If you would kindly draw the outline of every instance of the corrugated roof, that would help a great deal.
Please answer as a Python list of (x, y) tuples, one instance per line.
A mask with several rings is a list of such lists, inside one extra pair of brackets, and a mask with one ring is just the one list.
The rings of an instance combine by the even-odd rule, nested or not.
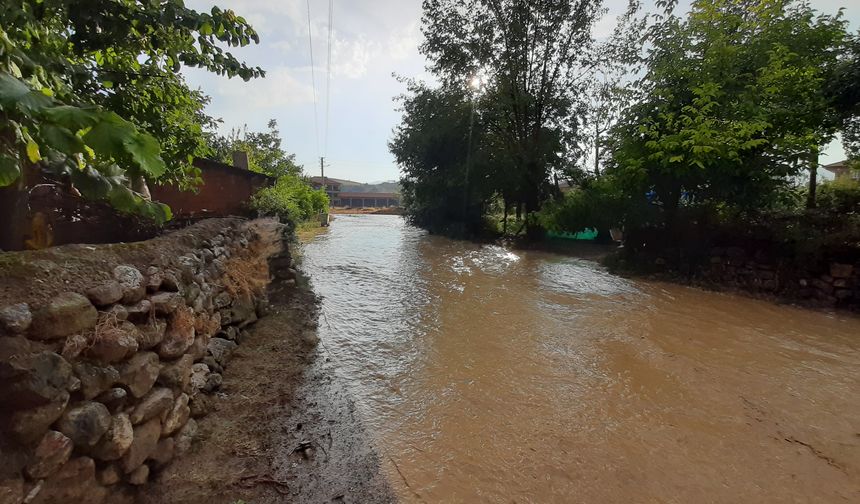
[(341, 192), (336, 196), (341, 199), (358, 198), (377, 198), (381, 199), (386, 198), (399, 199), (400, 195), (396, 193), (374, 193), (352, 192)]

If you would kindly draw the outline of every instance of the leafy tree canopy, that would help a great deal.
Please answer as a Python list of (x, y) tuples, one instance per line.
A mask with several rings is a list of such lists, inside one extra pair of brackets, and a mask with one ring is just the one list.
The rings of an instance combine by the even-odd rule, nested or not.
[(301, 176), (303, 168), (295, 162), (295, 154), (287, 153), (282, 147), (282, 142), (276, 120), (270, 119), (267, 125), (267, 131), (257, 132), (249, 132), (246, 126), (241, 129), (232, 129), (227, 136), (211, 135), (209, 141), (215, 158), (227, 163), (232, 163), (232, 153), (236, 151), (242, 151), (247, 153), (249, 158), (249, 169), (277, 178), (289, 175), (294, 176)]
[(248, 79), (264, 75), (261, 69), (247, 66), (222, 47), (243, 46), (259, 40), (256, 33), (245, 20), (229, 10), (214, 7), (209, 14), (188, 9), (182, 0), (141, 1), (127, 0), (0, 0), (0, 132), (0, 186), (8, 185), (20, 178), (22, 167), (34, 165), (61, 177), (68, 177), (87, 198), (106, 199), (121, 210), (141, 212), (161, 222), (170, 217), (167, 207), (150, 202), (129, 188), (134, 180), (144, 179), (183, 183), (193, 179), (190, 160), (207, 149), (202, 129), (213, 122), (203, 111), (206, 99), (201, 93), (190, 91), (178, 73), (182, 66), (200, 67), (221, 75)]
[(684, 194), (691, 200), (710, 200), (749, 207), (766, 204), (773, 192), (811, 162), (817, 167), (817, 150), (832, 139), (838, 128), (838, 120), (823, 88), (833, 73), (846, 36), (842, 15), (817, 15), (806, 3), (787, 0), (703, 0), (694, 2), (687, 19), (670, 16), (655, 30), (646, 64), (646, 74), (639, 83), (642, 99), (630, 108), (614, 134), (614, 162), (619, 180), (641, 194), (653, 188), (670, 217)]

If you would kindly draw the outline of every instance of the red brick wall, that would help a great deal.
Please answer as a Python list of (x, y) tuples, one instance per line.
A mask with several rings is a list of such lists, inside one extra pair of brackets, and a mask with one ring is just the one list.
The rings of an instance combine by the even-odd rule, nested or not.
[(196, 160), (195, 165), (201, 169), (203, 184), (197, 188), (197, 192), (183, 192), (172, 186), (155, 186), (150, 188), (153, 199), (166, 204), (170, 207), (175, 217), (190, 217), (244, 215), (248, 213), (248, 202), (253, 194), (259, 189), (274, 183), (275, 179), (264, 175), (209, 160)]

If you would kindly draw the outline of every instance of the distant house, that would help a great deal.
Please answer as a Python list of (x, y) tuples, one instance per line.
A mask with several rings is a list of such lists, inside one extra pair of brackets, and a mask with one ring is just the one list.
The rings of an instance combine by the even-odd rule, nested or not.
[(400, 206), (400, 195), (396, 193), (374, 193), (352, 192), (341, 192), (336, 200), (332, 200), (332, 206), (359, 208), (371, 208), (394, 207)]
[(852, 168), (852, 167), (848, 160), (844, 160), (839, 162), (829, 164), (823, 166), (824, 169), (833, 173), (836, 180), (846, 179), (850, 178), (851, 179), (860, 181), (860, 170)]
[(328, 177), (311, 177), (310, 182), (313, 188), (317, 190), (321, 188), (325, 185), (325, 190), (333, 206), (339, 206), (334, 204), (334, 202), (337, 198), (338, 193), (340, 193), (343, 181)]
[(371, 208), (396, 207), (400, 205), (400, 194), (392, 192), (374, 192), (360, 191), (364, 188), (374, 189), (380, 186), (369, 185), (347, 180), (318, 176), (309, 178), (313, 189), (319, 189), (325, 186), (325, 191), (329, 197), (331, 206), (336, 207)]

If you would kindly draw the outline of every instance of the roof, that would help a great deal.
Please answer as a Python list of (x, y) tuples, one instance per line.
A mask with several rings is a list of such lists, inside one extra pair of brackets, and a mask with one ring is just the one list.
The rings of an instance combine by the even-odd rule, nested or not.
[(270, 185), (274, 184), (277, 180), (276, 178), (260, 173), (248, 170), (218, 161), (206, 158), (194, 158), (192, 165), (203, 171), (221, 171), (226, 170), (231, 172), (231, 175), (237, 175), (248, 179), (257, 180), (258, 183)]
[[(331, 183), (353, 185), (361, 185), (360, 183), (352, 181), (330, 177), (325, 177), (326, 183)], [(313, 176), (309, 178), (311, 182), (321, 184), (323, 183), (323, 177), (317, 176)]]
[(828, 164), (823, 166), (823, 168), (834, 173), (849, 168), (848, 159), (845, 160)]
[(340, 192), (337, 197), (342, 198), (376, 198), (385, 199), (383, 198), (399, 199), (400, 195), (397, 193), (376, 193), (354, 192)]

